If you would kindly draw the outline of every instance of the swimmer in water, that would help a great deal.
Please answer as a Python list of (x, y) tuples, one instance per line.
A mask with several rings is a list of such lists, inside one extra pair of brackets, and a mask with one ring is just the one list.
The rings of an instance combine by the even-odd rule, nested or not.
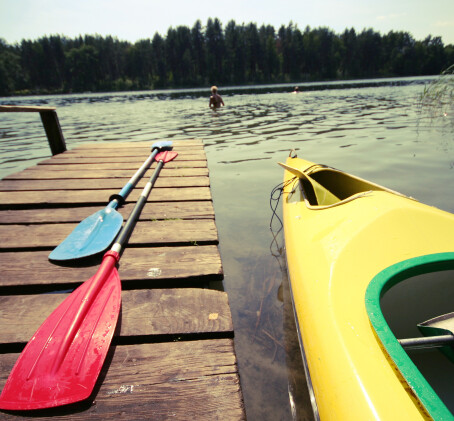
[(211, 91), (212, 95), (210, 96), (209, 107), (212, 109), (221, 108), (219, 107), (224, 106), (224, 103), (222, 97), (217, 93), (218, 89), (216, 86), (212, 86), (211, 89)]

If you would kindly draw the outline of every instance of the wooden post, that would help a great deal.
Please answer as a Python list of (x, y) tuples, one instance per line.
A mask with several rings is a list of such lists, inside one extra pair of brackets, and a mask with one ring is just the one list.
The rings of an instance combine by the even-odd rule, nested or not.
[(52, 111), (40, 111), (40, 116), (47, 136), (52, 155), (55, 155), (66, 151), (66, 145), (56, 111), (54, 110)]
[(0, 106), (0, 112), (39, 112), (48, 140), (52, 155), (55, 155), (66, 151), (66, 145), (56, 111), (55, 107), (26, 106)]

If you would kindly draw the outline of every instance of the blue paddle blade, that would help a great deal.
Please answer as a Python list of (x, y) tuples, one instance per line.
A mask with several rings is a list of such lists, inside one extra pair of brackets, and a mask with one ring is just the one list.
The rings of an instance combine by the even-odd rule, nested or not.
[(169, 148), (172, 146), (172, 141), (158, 141), (152, 144), (152, 150), (156, 148), (160, 149), (164, 149)]
[(116, 237), (121, 228), (123, 221), (121, 214), (111, 207), (107, 207), (82, 220), (71, 233), (67, 236), (65, 240), (50, 253), (49, 259), (56, 261), (64, 261), (83, 258), (91, 256), (106, 250)]

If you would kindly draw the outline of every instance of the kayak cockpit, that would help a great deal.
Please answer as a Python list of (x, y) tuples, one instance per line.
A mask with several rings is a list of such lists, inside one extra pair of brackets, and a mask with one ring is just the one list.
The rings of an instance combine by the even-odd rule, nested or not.
[[(403, 345), (405, 341), (396, 339), (395, 333), (391, 328), (382, 311), (381, 300), (386, 293), (395, 286), (423, 275), (436, 274), (440, 277), (440, 272), (447, 272), (448, 276), (454, 272), (454, 252), (445, 252), (415, 257), (395, 264), (379, 272), (372, 280), (366, 289), (365, 300), (366, 308), (370, 322), (378, 338), (393, 362), (412, 390), (414, 394), (434, 419), (453, 419), (453, 416), (445, 404), (410, 356), (404, 349)], [(432, 337), (434, 343), (443, 338), (440, 333), (446, 329), (433, 327), (437, 324), (430, 321), (418, 325), (421, 331)], [(440, 346), (442, 351), (452, 362), (454, 358), (451, 340), (446, 343), (432, 346)], [(429, 374), (431, 370), (436, 372), (436, 367), (439, 369), (444, 366), (439, 362), (434, 366), (430, 367), (428, 362), (419, 357), (420, 362), (426, 365), (424, 374)], [(405, 318), (407, 312), (402, 309), (399, 313), (399, 318)], [(405, 296), (407, 301), (407, 307), (411, 302), (408, 292)], [(418, 340), (424, 338), (413, 338), (409, 341), (424, 343)], [(435, 319), (441, 319), (448, 316), (452, 319), (452, 315), (445, 315)], [(440, 383), (436, 389), (441, 392)], [(414, 302), (412, 307), (419, 307)], [(423, 328), (425, 324), (432, 327)], [(444, 336), (452, 336), (451, 330), (449, 334)], [(445, 393), (444, 398), (449, 400)]]
[(394, 194), (401, 195), (401, 194), (374, 183), (370, 182), (333, 168), (322, 165), (316, 164), (298, 158), (288, 159), (287, 164), (278, 163), (290, 173), (288, 180), (290, 183), (293, 179), (295, 183), (294, 189), (299, 187), (300, 190), (307, 207), (313, 209), (322, 209), (327, 207), (336, 206), (363, 196), (373, 191), (386, 191)]

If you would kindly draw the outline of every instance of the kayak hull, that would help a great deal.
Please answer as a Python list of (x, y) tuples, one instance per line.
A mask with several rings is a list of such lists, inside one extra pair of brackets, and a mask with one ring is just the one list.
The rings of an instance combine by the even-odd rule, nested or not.
[[(319, 419), (352, 420), (431, 419), (433, 413), (418, 396), (393, 359), (373, 325), (366, 304), (366, 292), (374, 277), (394, 265), (423, 256), (453, 252), (454, 216), (357, 177), (291, 156), (286, 163), (283, 203), (284, 228), (287, 262), (296, 318)], [(447, 417), (451, 414), (440, 401), (436, 404)], [(328, 186), (327, 192), (323, 192), (324, 186)]]

